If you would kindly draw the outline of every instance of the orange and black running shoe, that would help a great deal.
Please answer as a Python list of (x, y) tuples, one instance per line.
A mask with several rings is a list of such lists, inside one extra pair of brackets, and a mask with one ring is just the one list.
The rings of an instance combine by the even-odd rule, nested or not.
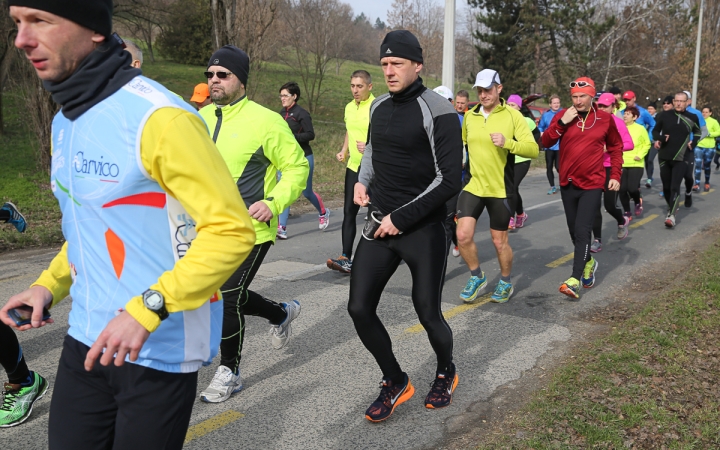
[(431, 389), (425, 400), (425, 407), (431, 409), (435, 409), (445, 407), (451, 404), (454, 391), (458, 383), (458, 376), (455, 369), (455, 365), (451, 364), (452, 371), (446, 372), (437, 372), (435, 379), (431, 385)]
[(414, 389), (408, 377), (404, 372), (404, 382), (401, 384), (394, 384), (391, 379), (384, 378), (380, 384), (381, 392), (377, 400), (370, 405), (365, 414), (366, 419), (375, 423), (384, 421), (392, 414), (397, 406), (411, 398), (414, 393)]

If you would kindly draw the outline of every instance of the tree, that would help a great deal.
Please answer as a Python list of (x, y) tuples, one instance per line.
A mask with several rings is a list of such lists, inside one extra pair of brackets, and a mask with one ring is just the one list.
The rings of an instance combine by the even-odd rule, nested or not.
[(155, 40), (162, 32), (164, 27), (168, 25), (168, 14), (172, 2), (169, 0), (116, 0), (114, 7), (114, 19), (124, 25), (132, 36), (144, 42), (151, 62), (155, 62), (154, 47)]
[(381, 21), (379, 17), (377, 17), (374, 26), (374, 28), (380, 31), (384, 31), (387, 27), (385, 23), (386, 22)]
[(423, 74), (439, 76), (442, 70), (442, 54), (444, 23), (444, 9), (436, 4), (434, 0), (394, 0), (388, 13), (388, 26), (393, 29), (405, 29), (411, 31), (418, 39), (423, 49)]
[(205, 0), (180, 0), (169, 10), (169, 21), (170, 25), (165, 28), (159, 38), (157, 43), (164, 56), (182, 64), (205, 65), (213, 51), (211, 38), (212, 28), (212, 20), (209, 7), (209, 2)]
[(16, 29), (9, 15), (9, 8), (5, 1), (1, 1), (0, 4), (0, 135), (4, 134), (3, 97), (5, 90), (7, 76), (16, 53), (13, 48), (13, 42)]

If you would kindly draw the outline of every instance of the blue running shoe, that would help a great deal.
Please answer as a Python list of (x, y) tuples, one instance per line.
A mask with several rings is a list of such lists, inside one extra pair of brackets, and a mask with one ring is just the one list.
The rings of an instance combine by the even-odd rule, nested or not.
[(597, 269), (598, 265), (597, 261), (593, 257), (587, 262), (585, 266), (581, 277), (581, 281), (584, 288), (593, 288), (595, 281), (595, 273)]
[(6, 202), (0, 209), (0, 210), (9, 212), (10, 217), (6, 222), (14, 225), (18, 232), (23, 233), (26, 229), (26, 221), (24, 217), (18, 210), (16, 206), (10, 202)]
[(497, 285), (495, 290), (491, 297), (491, 302), (498, 303), (503, 303), (507, 302), (514, 291), (511, 283), (504, 282), (503, 280), (500, 280)]
[(487, 285), (487, 281), (486, 276), (484, 272), (482, 272), (481, 277), (475, 276), (471, 276), (463, 290), (460, 295), (460, 299), (466, 302), (470, 302), (474, 301), (477, 297), (480, 291), (484, 289)]

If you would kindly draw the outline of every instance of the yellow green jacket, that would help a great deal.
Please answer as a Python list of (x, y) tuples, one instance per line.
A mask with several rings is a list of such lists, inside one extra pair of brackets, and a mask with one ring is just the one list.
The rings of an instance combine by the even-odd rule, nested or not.
[[(512, 194), (514, 173), (513, 163), (515, 155), (527, 158), (536, 158), (539, 153), (539, 148), (523, 115), (518, 111), (507, 106), (502, 98), (501, 103), (485, 118), (481, 111), (481, 103), (465, 113), (462, 128), (462, 138), (468, 149), (471, 178), (464, 190), (481, 197), (506, 198)], [(490, 137), (490, 133), (502, 133), (505, 138), (504, 147), (496, 147)]]
[(370, 116), (370, 106), (375, 98), (371, 92), (369, 98), (358, 105), (354, 100), (346, 105), (344, 119), (348, 136), (348, 142), (349, 156), (347, 168), (357, 173), (362, 159), (362, 155), (358, 150), (357, 145), (357, 141), (366, 142), (368, 132)]
[[(245, 203), (248, 208), (257, 201), (263, 201), (273, 213), (273, 218), (268, 222), (262, 223), (252, 218), (256, 233), (256, 244), (275, 240), (279, 213), (292, 204), (299, 196), (305, 187), (309, 173), (309, 163), (287, 124), (281, 115), (243, 97), (232, 104), (219, 108), (212, 103), (198, 111), (205, 121), (221, 155), (225, 161)], [(277, 171), (282, 172), (282, 178), (278, 183), (276, 176)]]
[[(644, 126), (633, 122), (632, 124), (627, 126), (628, 131), (632, 139), (634, 146), (633, 150), (623, 151), (623, 168), (639, 167), (644, 169), (645, 165), (644, 159), (649, 151), (651, 144), (647, 130)], [(639, 162), (635, 160), (636, 156), (640, 158)]]
[(717, 120), (710, 116), (706, 120), (706, 124), (708, 132), (708, 136), (703, 139), (698, 143), (698, 147), (707, 148), (716, 148), (716, 143), (715, 138), (720, 137), (720, 124)]

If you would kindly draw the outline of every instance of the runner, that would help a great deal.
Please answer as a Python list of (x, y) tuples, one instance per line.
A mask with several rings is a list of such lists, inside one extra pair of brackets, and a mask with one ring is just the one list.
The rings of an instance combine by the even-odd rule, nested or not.
[[(425, 406), (430, 409), (449, 406), (459, 378), (452, 357), (453, 342), (452, 331), (440, 312), (441, 296), (448, 251), (443, 223), (446, 212), (445, 202), (460, 190), (461, 136), (457, 115), (451, 104), (426, 88), (418, 75), (423, 67), (422, 49), (416, 37), (406, 29), (388, 32), (381, 45), (380, 58), (389, 94), (378, 97), (371, 107), (369, 137), (364, 153), (354, 197), (356, 203), (364, 207), (372, 200), (371, 220), (382, 220), (374, 234), (369, 226), (357, 247), (350, 283), (348, 310), (361, 341), (374, 357), (383, 372), (380, 395), (367, 410), (365, 416), (370, 422), (379, 422), (388, 418), (397, 406), (411, 398), (415, 389), (393, 353), (390, 336), (376, 314), (382, 291), (402, 260), (407, 264), (413, 280), (412, 297), (414, 307), (437, 356), (437, 372), (430, 391), (425, 400)], [(371, 184), (372, 198), (368, 197), (367, 189)]]
[(467, 107), (469, 102), (469, 93), (465, 90), (459, 90), (456, 95), (454, 107), (462, 123), (464, 116), (467, 111)]
[[(112, 33), (112, 0), (79, 0), (67, 2), (10, 0), (10, 14), (18, 28), (14, 46), (23, 50), (56, 103), (63, 105), (52, 122), (52, 161), (50, 185), (60, 204), (65, 245), (30, 289), (11, 297), (0, 311), (0, 320), (19, 331), (44, 326), (43, 312), (72, 294), (68, 333), (65, 337), (49, 413), (48, 439), (49, 449), (179, 449), (183, 446), (197, 389), (197, 370), (217, 353), (223, 308), (217, 289), (250, 252), (254, 238), (250, 219), (229, 173), (194, 108), (130, 66), (131, 59), (118, 36)], [(18, 327), (7, 312), (24, 304), (33, 308), (31, 324)]]
[(593, 222), (601, 203), (601, 194), (607, 178), (603, 165), (603, 159), (606, 151), (611, 158), (610, 179), (607, 183), (608, 190), (615, 191), (619, 190), (621, 172), (623, 143), (611, 114), (596, 110), (592, 103), (596, 92), (594, 81), (587, 77), (582, 77), (570, 83), (573, 106), (562, 111), (558, 114), (542, 137), (543, 146), (550, 147), (560, 139), (560, 167), (561, 193), (570, 235), (575, 248), (572, 273), (571, 277), (560, 286), (560, 292), (576, 299), (580, 298), (580, 282), (584, 288), (593, 288), (598, 262), (589, 254)]
[[(528, 216), (524, 211), (522, 199), (519, 191), (519, 187), (522, 181), (527, 174), (531, 164), (531, 158), (526, 158), (521, 156), (515, 155), (514, 173), (513, 210), (512, 216), (509, 223), (508, 230), (514, 230), (517, 228), (522, 228), (527, 220)], [(540, 133), (532, 117), (531, 113), (526, 106), (523, 106), (522, 98), (516, 94), (508, 96), (507, 106), (520, 111), (529, 127), (536, 144), (540, 138)]]
[[(617, 221), (618, 225), (617, 238), (621, 240), (627, 236), (629, 230), (628, 225), (631, 219), (627, 214), (623, 215), (623, 211), (617, 207), (618, 192), (607, 189), (610, 180), (611, 164), (611, 159), (609, 154), (605, 152), (603, 158), (603, 165), (605, 169), (605, 183), (603, 197), (603, 204), (606, 211)], [(611, 115), (614, 121), (623, 143), (623, 152), (628, 151), (634, 148), (633, 140), (623, 120), (612, 113), (615, 107), (616, 102), (614, 96), (609, 93), (602, 93), (597, 102), (598, 110), (603, 111)], [(593, 239), (590, 250), (593, 254), (602, 251), (602, 209), (598, 208), (593, 225)]]
[(702, 115), (706, 122), (708, 136), (699, 141), (698, 146), (694, 149), (695, 161), (695, 184), (692, 191), (698, 192), (700, 190), (699, 186), (701, 179), (701, 173), (704, 167), (705, 175), (705, 180), (704, 189), (707, 193), (710, 189), (710, 180), (712, 160), (715, 154), (716, 138), (720, 137), (720, 124), (712, 116), (713, 112), (711, 106), (704, 106), (702, 110)]
[(651, 115), (654, 119), (657, 113), (657, 104), (654, 100), (653, 102), (650, 102), (646, 107), (646, 109), (650, 115)]
[(509, 107), (501, 97), (502, 86), (499, 74), (493, 69), (485, 69), (477, 74), (475, 85), (480, 103), (466, 114), (462, 129), (464, 142), (468, 146), (471, 178), (469, 183), (460, 194), (457, 204), (458, 225), (457, 230), (460, 252), (470, 271), (471, 275), (459, 298), (466, 302), (472, 302), (487, 285), (486, 275), (481, 269), (474, 237), (477, 220), (486, 207), (490, 220), (490, 232), (500, 266), (501, 277), (491, 297), (491, 301), (501, 303), (507, 302), (513, 292), (511, 277), (513, 254), (508, 241), (508, 225), (513, 214), (514, 168), (515, 156), (534, 158), (538, 156), (539, 150), (525, 119), (519, 111)]
[(673, 228), (676, 224), (675, 214), (678, 208), (681, 184), (688, 168), (685, 162), (685, 154), (688, 150), (688, 143), (692, 142), (692, 148), (695, 148), (700, 139), (700, 123), (696, 115), (686, 111), (687, 96), (686, 92), (678, 92), (674, 97), (672, 111), (665, 110), (656, 116), (656, 125), (653, 130), (654, 145), (658, 152), (664, 195), (668, 208), (665, 224), (667, 228)]
[(623, 98), (626, 102), (626, 106), (623, 108), (618, 110), (616, 115), (622, 120), (624, 120), (624, 114), (625, 108), (632, 106), (636, 107), (640, 113), (640, 115), (635, 123), (644, 127), (648, 133), (649, 138), (651, 135), (651, 131), (655, 124), (655, 121), (652, 115), (644, 108), (637, 104), (636, 99), (636, 94), (632, 91), (627, 91), (623, 94)]
[[(548, 148), (544, 148), (545, 153), (547, 177), (550, 184), (550, 189), (547, 194), (550, 195), (554, 194), (558, 192), (555, 182), (553, 166), (559, 175), (558, 162), (558, 156), (559, 142)], [(550, 110), (544, 112), (542, 115), (538, 125), (538, 128), (542, 134), (546, 131), (555, 115), (560, 111), (561, 107), (560, 97), (557, 95), (552, 95), (549, 100), (550, 102)]]
[(616, 106), (613, 114), (616, 114), (618, 110), (624, 110), (627, 104), (623, 100), (622, 92), (620, 88), (616, 86), (612, 86), (608, 92), (612, 94), (616, 101)]
[[(306, 182), (306, 186), (302, 193), (305, 198), (315, 207), (319, 215), (319, 229), (325, 231), (329, 224), (330, 210), (325, 207), (319, 194), (313, 191), (312, 182), (314, 167), (314, 156), (309, 142), (315, 139), (315, 135), (310, 114), (296, 103), (300, 97), (300, 89), (296, 82), (287, 82), (280, 89), (280, 98), (283, 108), (280, 112), (303, 150), (309, 165), (309, 174)], [(290, 209), (289, 204), (279, 215), (277, 238), (284, 240), (287, 239), (287, 225)]]
[[(692, 205), (692, 198), (693, 188), (695, 185), (695, 178), (694, 174), (695, 170), (695, 146), (699, 142), (695, 141), (693, 146), (688, 149), (685, 153), (684, 160), (686, 164), (686, 171), (684, 175), (685, 187), (685, 207), (689, 209)], [(687, 96), (686, 107), (685, 106), (686, 111), (695, 115), (698, 119), (701, 131), (700, 140), (701, 141), (708, 136), (708, 132), (705, 120), (701, 112), (693, 107), (692, 108), (691, 95), (687, 90), (682, 92)], [(694, 141), (693, 136), (691, 136), (691, 142)]]
[(644, 165), (644, 158), (651, 147), (651, 143), (644, 126), (637, 124), (636, 120), (641, 114), (637, 107), (633, 106), (627, 106), (624, 112), (624, 120), (633, 141), (634, 149), (623, 153), (623, 167), (620, 192), (620, 199), (626, 214), (630, 213), (630, 198), (633, 199), (635, 206), (634, 212), (636, 216), (640, 216), (643, 211), (642, 197), (640, 190), (640, 184), (643, 173)]
[(354, 187), (358, 180), (358, 173), (367, 138), (370, 106), (375, 98), (371, 92), (372, 88), (372, 82), (370, 74), (364, 70), (357, 70), (351, 75), (350, 84), (353, 100), (346, 105), (344, 119), (346, 126), (346, 134), (342, 149), (336, 156), (337, 160), (341, 162), (347, 161), (347, 167), (345, 173), (343, 219), (342, 230), (342, 255), (336, 259), (329, 259), (326, 264), (328, 268), (345, 273), (351, 273), (353, 247), (356, 234), (356, 219), (360, 207), (354, 203)]
[[(654, 169), (654, 160), (658, 153), (658, 149), (653, 145), (651, 145), (651, 148), (648, 154), (648, 162), (646, 165), (646, 173), (648, 178), (645, 185), (646, 188), (651, 188), (652, 184)], [(673, 102), (674, 96), (670, 95), (663, 99), (662, 107), (662, 111), (669, 111), (673, 110)], [(662, 199), (664, 196), (664, 191), (661, 188), (659, 195)], [(653, 141), (652, 135), (650, 140)], [(658, 117), (656, 115), (654, 118)]]
[[(236, 262), (236, 270), (221, 287), (224, 303), (220, 364), (210, 384), (200, 395), (202, 401), (214, 403), (224, 401), (243, 388), (240, 366), (246, 315), (258, 316), (269, 320), (272, 346), (277, 349), (284, 347), (291, 336), (291, 322), (301, 313), (298, 300), (278, 304), (248, 289), (270, 247), (274, 244), (279, 213), (296, 200), (306, 183), (309, 171), (309, 164), (293, 134), (281, 116), (247, 99), (246, 92), (250, 63), (247, 53), (234, 46), (227, 45), (214, 52), (209, 61), (206, 74), (213, 103), (200, 110), (200, 114), (204, 119), (250, 213), (256, 236), (252, 250), (246, 260)], [(278, 183), (276, 175), (279, 170), (284, 175)]]

